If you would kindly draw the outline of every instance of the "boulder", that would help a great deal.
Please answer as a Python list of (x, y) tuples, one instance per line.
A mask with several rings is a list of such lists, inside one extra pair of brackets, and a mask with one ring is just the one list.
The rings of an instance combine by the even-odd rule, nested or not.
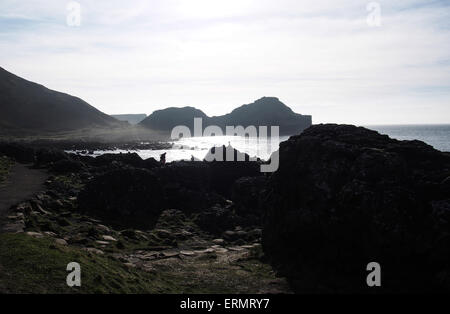
[(120, 226), (145, 227), (152, 227), (155, 223), (166, 203), (159, 179), (149, 170), (129, 168), (131, 169), (121, 169), (108, 172), (91, 180), (80, 193), (79, 198), (80, 209), (92, 213), (100, 215), (106, 221)]
[(221, 233), (232, 228), (236, 225), (236, 218), (232, 210), (229, 206), (225, 207), (219, 206), (218, 205), (212, 207), (197, 214), (196, 215), (194, 220), (197, 225), (202, 229), (212, 234), (217, 235), (221, 235)]
[(235, 203), (236, 207), (236, 212), (240, 215), (244, 215), (251, 214), (261, 218), (262, 213), (261, 208), (261, 203), (262, 195), (264, 194), (267, 182), (267, 177), (263, 176), (258, 176), (256, 177), (246, 177), (240, 178), (234, 182), (232, 187), (231, 200)]
[(450, 291), (450, 241), (448, 233), (450, 190), (444, 183), (450, 174), (450, 157), (419, 141), (398, 141), (364, 128), (347, 125), (315, 125), (280, 145), (280, 167), (269, 180), (266, 195), (263, 199), (264, 209), (263, 248), (266, 255), (282, 274), (286, 275), (296, 292), (341, 292), (370, 291), (366, 283), (366, 266), (371, 262), (379, 262), (382, 270), (382, 287), (376, 291)]

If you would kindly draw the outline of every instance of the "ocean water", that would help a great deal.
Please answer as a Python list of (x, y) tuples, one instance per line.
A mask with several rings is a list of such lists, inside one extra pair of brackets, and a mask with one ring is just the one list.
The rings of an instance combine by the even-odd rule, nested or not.
[[(230, 145), (241, 152), (246, 153), (251, 157), (258, 157), (264, 160), (268, 160), (274, 151), (278, 150), (280, 142), (287, 140), (290, 137), (270, 138), (248, 138), (237, 136), (211, 136), (209, 137), (199, 137), (183, 138), (177, 141), (171, 142), (174, 144), (172, 149), (166, 150), (147, 150), (131, 151), (121, 150), (107, 151), (99, 150), (94, 152), (93, 157), (108, 153), (121, 153), (134, 152), (138, 153), (141, 158), (146, 159), (152, 157), (159, 160), (161, 154), (166, 153), (166, 161), (169, 162), (179, 160), (191, 160), (192, 155), (196, 159), (203, 160), (211, 147), (215, 146)], [(73, 153), (75, 151), (67, 151)]]
[(424, 142), (432, 146), (436, 149), (442, 151), (450, 152), (450, 124), (444, 124), (442, 125), (378, 125), (364, 126), (370, 129), (378, 131), (379, 133), (388, 135), (392, 138), (400, 140), (412, 140), (416, 139)]
[[(152, 157), (158, 160), (161, 154), (166, 153), (166, 161), (169, 162), (179, 160), (190, 160), (193, 155), (195, 159), (203, 160), (210, 148), (214, 146), (230, 145), (240, 151), (246, 153), (252, 157), (258, 157), (264, 160), (268, 160), (274, 151), (278, 150), (280, 142), (287, 140), (290, 137), (270, 138), (261, 139), (255, 138), (247, 138), (236, 136), (212, 136), (210, 137), (201, 137), (183, 138), (178, 141), (173, 142), (173, 148), (168, 150), (143, 150), (135, 151), (144, 159)], [(371, 125), (366, 127), (399, 140), (409, 140), (416, 139), (421, 140), (439, 150), (444, 151), (450, 151), (450, 125), (378, 125), (380, 126)], [(130, 152), (125, 150), (103, 151), (99, 150), (94, 152), (94, 156), (98, 156), (107, 153), (125, 153)]]

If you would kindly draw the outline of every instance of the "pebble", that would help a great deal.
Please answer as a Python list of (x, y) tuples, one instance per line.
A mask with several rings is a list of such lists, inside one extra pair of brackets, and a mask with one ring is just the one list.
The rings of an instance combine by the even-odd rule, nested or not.
[(45, 236), (41, 233), (37, 232), (26, 232), (26, 234), (32, 237), (37, 238), (42, 238)]
[(182, 250), (181, 252), (180, 250), (180, 254), (188, 256), (192, 256), (195, 255), (195, 252), (193, 251)]
[(102, 238), (106, 241), (116, 241), (118, 240), (113, 237), (108, 235), (103, 235)]
[(56, 243), (60, 245), (65, 245), (63, 246), (67, 245), (67, 241), (63, 239), (55, 239), (55, 243)]

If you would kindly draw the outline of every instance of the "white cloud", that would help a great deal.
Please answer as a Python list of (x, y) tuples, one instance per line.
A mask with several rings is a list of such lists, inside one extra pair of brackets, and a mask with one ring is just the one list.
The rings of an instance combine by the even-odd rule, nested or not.
[(373, 28), (367, 25), (366, 1), (357, 0), (343, 1), (320, 0), (308, 1), (231, 0), (225, 1), (207, 0), (129, 1), (81, 1), (83, 18), (81, 28), (71, 28), (65, 25), (65, 6), (59, 1), (42, 1), (24, 2), (5, 0), (0, 5), (0, 55), (2, 66), (15, 73), (53, 88), (79, 96), (107, 113), (149, 112), (167, 106), (193, 105), (212, 115), (224, 113), (243, 103), (247, 103), (263, 96), (277, 96), (298, 112), (312, 114), (315, 122), (378, 123), (445, 123), (450, 115), (450, 31), (448, 7), (424, 1), (381, 1), (382, 26)]

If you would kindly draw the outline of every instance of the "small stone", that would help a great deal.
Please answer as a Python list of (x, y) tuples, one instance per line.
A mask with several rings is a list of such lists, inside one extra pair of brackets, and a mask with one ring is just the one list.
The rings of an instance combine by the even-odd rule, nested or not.
[(106, 241), (116, 241), (118, 240), (113, 237), (108, 235), (103, 235), (102, 238)]
[(232, 251), (242, 251), (245, 249), (239, 246), (234, 246), (236, 247), (229, 247), (228, 249)]
[(90, 253), (94, 253), (99, 255), (103, 255), (104, 253), (104, 252), (96, 248), (88, 247), (90, 248), (84, 248), (84, 250)]
[(184, 250), (180, 251), (180, 254), (188, 256), (192, 256), (196, 254), (195, 253), (194, 251), (193, 251)]
[(225, 248), (217, 248), (213, 250), (217, 253), (224, 254), (222, 253), (226, 253), (229, 251)]
[(55, 239), (55, 243), (56, 243), (60, 245), (65, 245), (63, 246), (67, 245), (67, 241), (63, 239)]
[(163, 251), (165, 252), (161, 252), (161, 255), (164, 257), (175, 257), (179, 255), (179, 252), (175, 251)]
[(211, 241), (213, 242), (213, 243), (217, 245), (221, 245), (224, 244), (225, 240), (224, 242), (224, 239), (215, 239)]
[(127, 268), (134, 268), (137, 266), (135, 264), (128, 262), (123, 264), (125, 265), (124, 266)]
[(108, 245), (112, 242), (105, 241), (101, 241), (99, 240), (94, 242), (98, 243), (96, 244), (104, 245)]
[(100, 224), (98, 224), (97, 227), (99, 230), (106, 232), (110, 232), (110, 230), (107, 226)]
[(42, 238), (45, 236), (41, 233), (37, 232), (26, 232), (26, 234), (32, 237), (37, 238)]

